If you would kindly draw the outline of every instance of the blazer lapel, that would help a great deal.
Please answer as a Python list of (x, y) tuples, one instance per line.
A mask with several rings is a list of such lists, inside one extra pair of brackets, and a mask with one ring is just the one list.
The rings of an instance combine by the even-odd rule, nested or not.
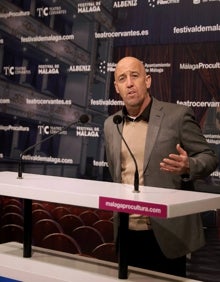
[(159, 101), (154, 98), (153, 101), (151, 110), (149, 123), (148, 125), (148, 129), (145, 147), (145, 152), (144, 171), (145, 171), (147, 167), (152, 151), (153, 148), (160, 128), (161, 122), (163, 118), (164, 114), (162, 110), (162, 106), (161, 106)]

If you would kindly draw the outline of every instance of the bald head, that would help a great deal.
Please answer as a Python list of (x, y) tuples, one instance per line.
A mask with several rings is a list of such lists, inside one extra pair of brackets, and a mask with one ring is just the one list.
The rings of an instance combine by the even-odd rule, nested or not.
[(115, 79), (117, 75), (120, 70), (120, 69), (124, 69), (126, 65), (128, 68), (131, 65), (136, 65), (136, 67), (140, 67), (139, 68), (141, 72), (141, 73), (145, 75), (146, 73), (144, 65), (140, 60), (135, 57), (129, 56), (127, 56), (118, 61), (118, 64), (117, 62), (114, 74)]
[(134, 57), (123, 57), (117, 64), (115, 70), (114, 76), (115, 80), (114, 83), (116, 91), (122, 98), (129, 114), (135, 116), (141, 113), (142, 111), (150, 101), (150, 97), (148, 91), (150, 87), (151, 83), (151, 79), (150, 75), (147, 75), (145, 69), (144, 64), (138, 59)]

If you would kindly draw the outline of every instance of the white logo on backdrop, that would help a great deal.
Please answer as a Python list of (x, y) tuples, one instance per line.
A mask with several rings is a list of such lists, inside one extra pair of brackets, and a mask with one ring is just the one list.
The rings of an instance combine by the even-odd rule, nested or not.
[(91, 13), (100, 12), (101, 10), (101, 1), (92, 1), (90, 2), (78, 3), (78, 13)]
[(4, 73), (7, 76), (22, 75), (31, 74), (31, 72), (32, 71), (28, 70), (26, 66), (5, 66), (3, 67)]
[(148, 3), (150, 7), (154, 8), (155, 7), (158, 5), (166, 5), (175, 4), (179, 4), (180, 2), (180, 0), (147, 0)]
[(50, 16), (54, 15), (58, 15), (67, 14), (67, 11), (61, 8), (63, 7), (59, 6), (56, 6), (52, 7), (54, 6), (49, 7), (45, 6), (47, 7), (40, 7), (36, 9), (38, 17), (42, 17), (41, 18)]
[(213, 2), (220, 2), (220, 0), (193, 0), (193, 4), (199, 4)]
[(98, 67), (100, 72), (100, 73), (105, 74), (108, 72), (114, 72), (115, 70), (115, 68), (116, 64), (112, 62), (106, 62), (105, 60), (100, 62)]

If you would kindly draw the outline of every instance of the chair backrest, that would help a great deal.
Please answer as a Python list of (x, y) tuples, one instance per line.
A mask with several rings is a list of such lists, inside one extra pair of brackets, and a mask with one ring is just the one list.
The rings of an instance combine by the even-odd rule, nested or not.
[(51, 213), (44, 209), (36, 209), (32, 211), (32, 222), (33, 226), (37, 221), (44, 219), (53, 219)]
[(15, 204), (7, 204), (9, 205), (5, 205), (2, 209), (2, 215), (6, 213), (13, 212), (18, 213), (22, 215), (23, 214), (23, 210), (22, 207), (19, 206)]
[(79, 215), (83, 212), (88, 210), (88, 207), (75, 206), (71, 206), (69, 207), (71, 214), (78, 215)]
[(55, 207), (55, 208), (51, 210), (51, 213), (54, 219), (57, 220), (58, 220), (63, 216), (67, 214), (71, 214), (70, 210), (66, 207), (62, 206), (59, 206)]
[(66, 234), (62, 233), (53, 233), (48, 235), (43, 239), (41, 247), (42, 245), (42, 247), (51, 249), (64, 252), (75, 254), (81, 254), (81, 251), (79, 246), (75, 240), (70, 236)]
[(42, 240), (48, 235), (54, 233), (63, 233), (63, 230), (61, 226), (55, 220), (51, 219), (42, 219), (38, 221), (33, 225), (32, 233), (33, 231), (33, 237), (32, 235), (34, 245), (41, 246)]
[(44, 204), (43, 203), (33, 202), (32, 205), (32, 211), (39, 209), (41, 209), (45, 210)]
[(0, 243), (4, 243), (14, 241), (22, 243), (23, 241), (23, 227), (15, 224), (6, 224), (8, 225), (3, 225), (0, 229)]
[(6, 205), (16, 205), (22, 208), (23, 206), (22, 200), (21, 199), (13, 198), (7, 198), (7, 200), (5, 204)]
[(100, 220), (94, 223), (93, 226), (95, 228), (101, 233), (103, 237), (105, 242), (113, 242), (114, 240), (114, 231), (113, 222), (109, 220), (107, 220), (103, 219), (105, 220)]
[(76, 228), (72, 233), (72, 238), (76, 240), (76, 241), (80, 247), (83, 254), (90, 255), (92, 254), (93, 249), (97, 247), (99, 245), (104, 243), (104, 239), (100, 232), (93, 227), (89, 226), (83, 226)]
[(109, 261), (112, 262), (118, 262), (118, 257), (116, 252), (116, 248), (114, 243), (105, 243), (96, 247), (92, 252), (92, 256), (98, 259), (103, 260)]
[(105, 220), (109, 220), (113, 217), (113, 213), (112, 211), (97, 209), (96, 211), (95, 209), (95, 214), (97, 214), (99, 216), (100, 220), (105, 219)]
[(79, 216), (71, 214), (66, 214), (68, 215), (65, 215), (58, 220), (58, 222), (61, 226), (63, 229), (64, 233), (71, 235), (73, 230), (77, 228), (78, 227), (83, 226), (84, 224), (82, 220)]
[(92, 210), (88, 210), (83, 212), (79, 215), (80, 217), (84, 223), (84, 224), (88, 226), (92, 226), (94, 223), (100, 219), (98, 215), (93, 211)]
[(12, 212), (8, 212), (8, 213), (3, 214), (0, 221), (1, 225), (1, 226), (9, 224), (15, 224), (23, 227), (23, 223), (24, 221), (23, 216), (19, 213)]

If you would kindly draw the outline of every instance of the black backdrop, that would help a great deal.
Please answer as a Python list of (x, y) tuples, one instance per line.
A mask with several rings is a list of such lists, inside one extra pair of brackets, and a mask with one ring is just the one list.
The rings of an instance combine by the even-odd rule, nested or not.
[[(25, 153), (23, 157), (24, 171), (32, 173), (110, 181), (105, 155), (105, 147), (103, 135), (103, 124), (106, 117), (122, 107), (122, 102), (113, 87), (113, 75), (115, 64), (121, 57), (128, 55), (136, 56), (144, 62), (147, 70), (152, 76), (153, 82), (150, 94), (162, 100), (185, 104), (193, 107), (197, 118), (208, 141), (219, 157), (220, 127), (220, 2), (216, 0), (141, 0), (123, 1), (103, 0), (99, 1), (79, 0), (0, 0), (0, 170), (17, 171), (19, 156), (25, 149), (62, 129), (69, 123), (77, 120), (83, 114), (89, 115), (89, 121), (86, 125), (76, 124), (46, 142)], [(199, 189), (207, 191), (219, 192), (219, 166)]]

